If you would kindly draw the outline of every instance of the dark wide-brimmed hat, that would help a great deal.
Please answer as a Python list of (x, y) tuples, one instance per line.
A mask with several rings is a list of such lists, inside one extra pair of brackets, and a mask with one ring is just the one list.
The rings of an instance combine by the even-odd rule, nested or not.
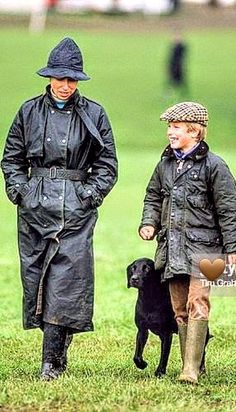
[(91, 79), (83, 70), (83, 60), (82, 55), (80, 49), (76, 43), (70, 38), (65, 38), (52, 50), (50, 54), (48, 59), (47, 66), (37, 71), (37, 75), (38, 74), (43, 77), (64, 78), (70, 78), (77, 81), (77, 80), (84, 81)]
[(208, 123), (208, 112), (206, 108), (202, 105), (196, 102), (182, 102), (170, 107), (160, 116), (160, 120), (163, 120), (169, 122), (191, 122), (200, 124), (206, 127)]

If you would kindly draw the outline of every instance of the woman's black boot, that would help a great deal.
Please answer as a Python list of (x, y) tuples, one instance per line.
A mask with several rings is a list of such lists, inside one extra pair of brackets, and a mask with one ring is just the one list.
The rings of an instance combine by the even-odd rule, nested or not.
[(47, 381), (54, 379), (56, 379), (63, 373), (65, 369), (62, 365), (62, 360), (64, 355), (66, 338), (67, 336), (67, 329), (62, 326), (44, 323), (43, 337), (43, 353), (42, 362), (41, 379)]
[(61, 367), (63, 371), (65, 371), (67, 366), (67, 352), (70, 345), (73, 339), (73, 335), (67, 333), (65, 342), (63, 354), (61, 358)]

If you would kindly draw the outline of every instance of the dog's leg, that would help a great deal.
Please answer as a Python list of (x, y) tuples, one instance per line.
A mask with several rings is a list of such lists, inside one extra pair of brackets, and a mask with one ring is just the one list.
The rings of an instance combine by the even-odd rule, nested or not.
[(148, 338), (148, 330), (146, 329), (139, 329), (137, 334), (136, 341), (136, 347), (135, 354), (133, 359), (136, 366), (140, 369), (144, 369), (146, 368), (148, 364), (143, 359), (142, 354), (143, 356), (143, 351)]
[(161, 339), (161, 354), (159, 364), (155, 372), (155, 376), (160, 378), (160, 377), (166, 373), (166, 369), (170, 352), (172, 341), (172, 333), (170, 333), (160, 337)]

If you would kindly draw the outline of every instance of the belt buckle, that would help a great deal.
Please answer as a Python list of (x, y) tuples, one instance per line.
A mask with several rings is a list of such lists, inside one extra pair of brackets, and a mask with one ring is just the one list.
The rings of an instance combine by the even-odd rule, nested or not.
[(56, 166), (52, 166), (49, 170), (49, 178), (54, 179), (55, 179), (57, 174), (57, 170)]

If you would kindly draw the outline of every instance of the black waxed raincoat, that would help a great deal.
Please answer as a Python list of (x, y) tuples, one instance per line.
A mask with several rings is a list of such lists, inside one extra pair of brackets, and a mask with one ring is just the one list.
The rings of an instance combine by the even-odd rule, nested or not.
[(111, 189), (117, 180), (117, 161), (112, 131), (107, 115), (101, 106), (75, 92), (63, 109), (58, 109), (50, 93), (50, 89), (48, 85), (46, 93), (24, 103), (17, 114), (9, 131), (1, 164), (5, 179), (7, 195), (12, 202), (18, 205), (18, 224), (19, 246), (23, 292), (23, 326), (27, 329), (42, 326), (42, 321), (69, 327), (76, 332), (80, 332), (93, 330), (92, 318), (93, 314), (94, 290), (93, 249), (92, 243), (94, 227), (97, 219), (97, 208)]
[(201, 142), (196, 152), (186, 158), (181, 169), (172, 149), (168, 146), (162, 154), (162, 158), (156, 167), (148, 185), (144, 202), (143, 214), (140, 227), (150, 225), (156, 229), (158, 245), (155, 256), (155, 267), (162, 272), (162, 279), (171, 278), (175, 275), (185, 274), (199, 276), (198, 264), (201, 258), (214, 257), (236, 252), (236, 189), (235, 180), (225, 162), (218, 156), (210, 152), (208, 146), (205, 142)]

